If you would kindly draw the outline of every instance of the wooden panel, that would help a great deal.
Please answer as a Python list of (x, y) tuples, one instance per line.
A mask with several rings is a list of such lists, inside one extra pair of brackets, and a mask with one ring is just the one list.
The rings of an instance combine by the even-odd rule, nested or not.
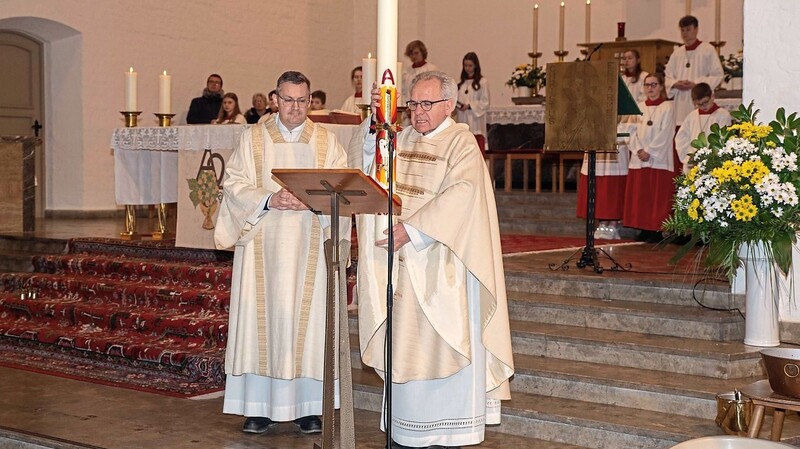
[(13, 232), (34, 231), (35, 198), (34, 189), (34, 156), (39, 140), (35, 138), (27, 138), (5, 137), (0, 136), (0, 158), (4, 163), (0, 165), (0, 192), (4, 192), (0, 197), (0, 232)]

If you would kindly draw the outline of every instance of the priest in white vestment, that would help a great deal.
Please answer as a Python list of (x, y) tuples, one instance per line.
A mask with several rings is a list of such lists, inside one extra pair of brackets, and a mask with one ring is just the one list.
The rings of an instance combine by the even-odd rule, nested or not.
[[(397, 140), (395, 193), (402, 198), (402, 213), (393, 228), (396, 253), (394, 266), (393, 385), (392, 435), (399, 447), (455, 447), (478, 444), (484, 439), (485, 424), (499, 424), (501, 399), (510, 399), (509, 379), (514, 372), (498, 222), (492, 184), (476, 142), (467, 125), (455, 123), (450, 117), (458, 97), (455, 81), (443, 72), (427, 72), (414, 79), (408, 104), (413, 127), (399, 132)], [(376, 221), (373, 215), (358, 216), (359, 263), (358, 268), (359, 332), (362, 361), (385, 376), (384, 349), (386, 325), (387, 238), (376, 240)], [(368, 133), (367, 120), (348, 150), (348, 164), (372, 174), (375, 155), (375, 135)], [(380, 94), (373, 90), (373, 107)]]
[[(223, 185), (223, 198), (215, 231), (215, 241), (218, 248), (235, 248), (225, 368), (227, 374), (223, 412), (246, 416), (243, 431), (253, 433), (264, 433), (276, 422), (293, 420), (304, 434), (321, 432), (323, 363), (327, 274), (323, 244), (329, 233), (330, 217), (316, 215), (274, 180), (271, 173), (273, 168), (341, 168), (346, 166), (346, 154), (333, 133), (307, 119), (310, 83), (300, 72), (286, 72), (278, 79), (277, 92), (279, 112), (262, 125), (255, 125), (243, 132), (238, 146), (227, 163)], [(350, 239), (350, 218), (340, 220), (340, 239)]]
[(685, 118), (694, 108), (691, 97), (691, 90), (694, 85), (701, 82), (705, 82), (713, 89), (719, 86), (725, 76), (717, 53), (713, 46), (697, 39), (698, 29), (698, 20), (692, 16), (685, 16), (679, 22), (681, 37), (685, 44), (674, 50), (665, 68), (665, 85), (668, 97), (673, 98), (675, 113), (675, 125), (679, 127)]
[(696, 107), (684, 120), (675, 137), (675, 144), (677, 153), (682, 165), (682, 172), (688, 175), (690, 159), (695, 150), (690, 144), (702, 133), (709, 136), (713, 123), (722, 127), (729, 126), (732, 121), (732, 116), (728, 111), (715, 103), (713, 91), (707, 83), (699, 83), (692, 88), (692, 100)]

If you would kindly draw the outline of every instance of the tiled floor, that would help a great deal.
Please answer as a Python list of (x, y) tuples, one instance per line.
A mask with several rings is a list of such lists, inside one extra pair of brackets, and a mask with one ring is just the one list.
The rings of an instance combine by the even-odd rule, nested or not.
[[(0, 447), (33, 447), (4, 442), (3, 437), (24, 434), (29, 442), (45, 437), (44, 447), (75, 448), (81, 447), (146, 449), (165, 448), (310, 448), (318, 438), (300, 435), (291, 424), (282, 425), (263, 435), (253, 435), (241, 433), (242, 417), (222, 414), (222, 399), (187, 400), (98, 385), (52, 376), (5, 368), (0, 368)], [(571, 252), (553, 252), (507, 257), (505, 263), (506, 271), (533, 271), (550, 272), (558, 276), (603, 276), (611, 282), (616, 278), (685, 283), (698, 278), (690, 259), (675, 267), (669, 267), (667, 261), (674, 253), (676, 246), (656, 247), (652, 245), (632, 244), (607, 249), (608, 253), (622, 263), (632, 265), (633, 271), (597, 274), (588, 269), (577, 269), (571, 261), (568, 270), (550, 271), (549, 264), (560, 264)], [(24, 236), (59, 239), (88, 236), (115, 237), (124, 229), (121, 219), (59, 219), (38, 222), (36, 232)], [(356, 411), (358, 449), (377, 449), (383, 447), (384, 436), (378, 429), (378, 414)], [(521, 438), (488, 432), (486, 441), (479, 447), (489, 449), (520, 449), (529, 447), (530, 442)]]

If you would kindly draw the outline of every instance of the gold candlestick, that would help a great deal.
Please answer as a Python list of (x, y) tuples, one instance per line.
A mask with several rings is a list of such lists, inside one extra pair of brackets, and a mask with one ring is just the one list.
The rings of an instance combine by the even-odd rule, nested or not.
[(167, 211), (165, 203), (159, 203), (157, 206), (157, 230), (152, 232), (152, 240), (162, 240), (167, 239), (174, 238), (174, 234), (167, 231)]
[(175, 115), (176, 114), (157, 113), (153, 114), (158, 118), (158, 122), (160, 127), (167, 127), (171, 126), (171, 120)]
[(564, 60), (564, 58), (569, 52), (565, 50), (562, 50), (558, 51), (554, 51), (554, 53), (558, 58), (558, 62), (563, 62)]
[(135, 209), (134, 205), (125, 205), (125, 231), (120, 233), (120, 238), (126, 240), (138, 240), (140, 237), (136, 230), (136, 220)]
[(371, 111), (371, 105), (369, 104), (358, 104), (357, 106), (360, 110), (361, 114), (361, 118), (362, 120), (366, 119), (369, 115)]
[(722, 47), (726, 44), (726, 41), (714, 41), (710, 42), (710, 44), (715, 47), (716, 50), (719, 57), (721, 48)]
[(141, 111), (120, 111), (120, 113), (124, 115), (125, 119), (125, 127), (131, 128), (132, 127), (137, 127), (138, 120), (138, 116), (143, 112)]

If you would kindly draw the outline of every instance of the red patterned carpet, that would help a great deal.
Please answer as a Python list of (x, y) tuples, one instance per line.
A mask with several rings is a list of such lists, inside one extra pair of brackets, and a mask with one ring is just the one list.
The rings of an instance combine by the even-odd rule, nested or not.
[(128, 242), (112, 239), (76, 239), (71, 241), (68, 253), (33, 257), (34, 273), (5, 273), (0, 276), (0, 365), (26, 369), (106, 384), (178, 396), (193, 396), (222, 389), (224, 379), (222, 364), (226, 340), (231, 270), (230, 254), (211, 251), (174, 248), (174, 242)]

